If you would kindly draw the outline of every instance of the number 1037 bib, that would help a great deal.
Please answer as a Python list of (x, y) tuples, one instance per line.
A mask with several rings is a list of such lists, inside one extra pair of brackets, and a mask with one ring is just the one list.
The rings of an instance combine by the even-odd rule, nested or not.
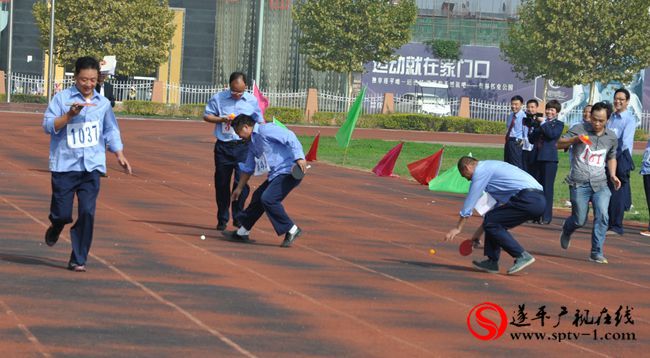
[(101, 134), (101, 127), (98, 120), (93, 122), (73, 123), (69, 123), (66, 125), (67, 131), (67, 143), (70, 148), (84, 148), (98, 145)]

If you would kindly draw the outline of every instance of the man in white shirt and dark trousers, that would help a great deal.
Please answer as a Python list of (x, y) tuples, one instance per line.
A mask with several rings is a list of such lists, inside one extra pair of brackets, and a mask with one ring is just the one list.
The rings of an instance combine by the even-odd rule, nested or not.
[(524, 143), (524, 135), (523, 120), (526, 116), (523, 107), (523, 98), (518, 95), (511, 98), (511, 108), (512, 112), (506, 122), (507, 131), (506, 132), (504, 150), (504, 161), (522, 169), (524, 168), (522, 151), (522, 147)]
[(541, 185), (530, 175), (524, 171), (510, 164), (493, 160), (479, 161), (473, 157), (465, 156), (458, 161), (458, 168), (462, 176), (471, 181), (470, 189), (463, 206), (457, 226), (446, 234), (445, 240), (451, 240), (460, 234), (465, 223), (470, 216), (480, 197), (486, 192), (492, 196), (497, 202), (497, 206), (485, 214), (482, 226), (485, 233), (485, 241), (484, 252), (487, 257), (484, 261), (473, 261), (473, 265), (476, 269), (491, 273), (499, 273), (499, 268), (498, 264), (501, 248), (515, 259), (514, 265), (507, 270), (507, 274), (513, 274), (532, 264), (535, 260), (514, 238), (508, 230), (541, 216), (544, 212), (546, 201)]

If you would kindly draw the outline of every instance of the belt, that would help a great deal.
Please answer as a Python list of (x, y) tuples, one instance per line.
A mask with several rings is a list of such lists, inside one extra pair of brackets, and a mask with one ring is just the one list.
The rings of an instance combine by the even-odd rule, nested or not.
[(217, 144), (227, 145), (230, 146), (234, 146), (244, 144), (246, 143), (242, 140), (238, 140), (226, 141), (217, 140)]
[(542, 194), (544, 193), (543, 190), (536, 189), (532, 188), (526, 188), (521, 190), (517, 193), (519, 194), (528, 192), (533, 193), (538, 193)]

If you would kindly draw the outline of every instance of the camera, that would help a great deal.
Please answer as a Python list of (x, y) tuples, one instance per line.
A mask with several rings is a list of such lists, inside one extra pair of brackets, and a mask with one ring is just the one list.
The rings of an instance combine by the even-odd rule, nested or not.
[(542, 113), (526, 113), (526, 117), (523, 120), (523, 125), (524, 125), (530, 128), (539, 126), (539, 122), (538, 122), (537, 118), (540, 118), (544, 116)]

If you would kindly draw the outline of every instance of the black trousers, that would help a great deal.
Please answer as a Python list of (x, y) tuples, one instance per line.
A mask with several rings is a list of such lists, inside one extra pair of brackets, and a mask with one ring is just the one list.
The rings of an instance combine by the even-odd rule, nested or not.
[(518, 143), (515, 138), (509, 138), (506, 142), (504, 148), (504, 161), (518, 167), (518, 168), (523, 169), (522, 148)]
[[(246, 199), (249, 193), (249, 185), (245, 186), (238, 200), (231, 203), (231, 194), (233, 189), (238, 185), (240, 176), (239, 162), (245, 162), (248, 151), (248, 143), (240, 140), (227, 142), (221, 141), (217, 141), (214, 148), (214, 159), (215, 167), (214, 180), (217, 209), (217, 218), (219, 224), (227, 224), (230, 218), (230, 208), (232, 204), (232, 217), (235, 218), (239, 212), (243, 210)], [(232, 179), (234, 173), (234, 181)]]

